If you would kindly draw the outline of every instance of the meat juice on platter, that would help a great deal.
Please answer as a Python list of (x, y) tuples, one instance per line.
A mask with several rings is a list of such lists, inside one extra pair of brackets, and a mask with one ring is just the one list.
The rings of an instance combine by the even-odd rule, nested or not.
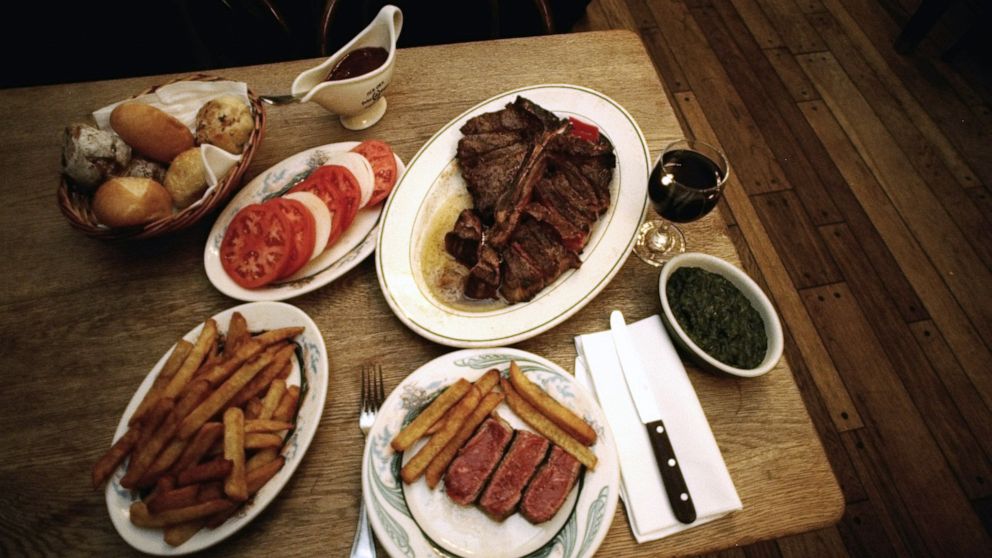
[(384, 64), (388, 57), (388, 52), (385, 48), (379, 47), (363, 47), (350, 52), (340, 61), (335, 66), (329, 75), (326, 81), (335, 81), (348, 79), (370, 73)]
[(670, 221), (683, 223), (694, 221), (704, 216), (713, 209), (720, 197), (720, 190), (716, 187), (723, 181), (724, 177), (719, 166), (703, 154), (685, 149), (679, 149), (664, 153), (661, 161), (653, 170), (648, 183), (649, 196), (659, 214)]
[(612, 143), (602, 134), (589, 135), (587, 127), (560, 118), (522, 96), (501, 110), (477, 115), (462, 125), (456, 158), (472, 202), (472, 206), (462, 210), (444, 238), (444, 249), (462, 268), (462, 300), (499, 301), (511, 304), (530, 300), (568, 270), (577, 269), (582, 264), (579, 257), (600, 217), (611, 205), (610, 186), (617, 161)]

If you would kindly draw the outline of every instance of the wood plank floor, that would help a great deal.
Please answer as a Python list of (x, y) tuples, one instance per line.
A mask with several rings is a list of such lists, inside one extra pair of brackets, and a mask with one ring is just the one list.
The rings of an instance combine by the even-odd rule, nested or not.
[(788, 327), (787, 355), (846, 498), (846, 514), (835, 527), (721, 552), (726, 557), (855, 556), (992, 556), (992, 140), (992, 69), (967, 51), (949, 64), (939, 57), (968, 28), (970, 13), (961, 5), (952, 8), (910, 56), (898, 55), (891, 45), (920, 0), (594, 0), (575, 31), (625, 27), (641, 35), (687, 134), (723, 146), (734, 175), (721, 206), (747, 271), (770, 292)]

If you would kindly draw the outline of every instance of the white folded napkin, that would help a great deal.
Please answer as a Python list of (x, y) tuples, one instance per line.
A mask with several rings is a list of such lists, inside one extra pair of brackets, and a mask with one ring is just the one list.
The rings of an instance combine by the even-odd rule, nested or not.
[[(246, 83), (230, 81), (180, 81), (159, 87), (156, 91), (136, 98), (119, 101), (95, 111), (93, 115), (100, 130), (110, 130), (110, 114), (117, 105), (129, 101), (141, 102), (155, 107), (175, 117), (195, 133), (195, 123), (197, 112), (206, 102), (223, 95), (232, 95), (240, 98), (250, 106)], [(204, 143), (200, 147), (209, 185), (208, 192), (217, 185), (218, 181), (237, 163), (241, 160), (241, 155), (232, 154), (218, 147)], [(200, 203), (199, 199), (193, 205)]]
[(679, 357), (658, 315), (628, 325), (634, 345), (637, 349), (662, 413), (663, 420), (697, 512), (697, 520), (687, 525), (678, 521), (670, 507), (646, 430), (639, 418), (626, 384), (610, 330), (577, 336), (576, 378), (595, 393), (615, 436), (621, 468), (620, 494), (624, 502), (634, 536), (638, 543), (659, 539), (716, 519), (743, 507), (699, 401)]

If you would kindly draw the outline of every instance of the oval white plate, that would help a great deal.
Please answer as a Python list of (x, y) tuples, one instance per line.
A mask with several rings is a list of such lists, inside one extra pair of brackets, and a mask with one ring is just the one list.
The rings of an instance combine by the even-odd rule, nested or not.
[[(246, 289), (234, 282), (222, 268), (219, 258), (219, 250), (226, 229), (238, 211), (249, 204), (258, 203), (281, 195), (326, 161), (331, 154), (349, 151), (360, 143), (354, 141), (335, 143), (309, 149), (289, 157), (257, 176), (234, 197), (217, 219), (208, 237), (204, 253), (204, 266), (210, 282), (221, 292), (235, 299), (247, 301), (284, 300), (310, 292), (326, 285), (350, 270), (373, 252), (383, 205), (359, 210), (353, 222), (332, 247), (305, 265), (302, 278), (298, 272), (293, 279), (254, 289)], [(399, 178), (404, 174), (405, 165), (395, 153)]]
[[(647, 207), (647, 179), (650, 169), (649, 151), (643, 135), (633, 118), (623, 107), (601, 93), (577, 86), (556, 84), (525, 87), (496, 96), (470, 109), (443, 127), (415, 155), (386, 205), (377, 244), (376, 267), (379, 281), (388, 303), (400, 320), (417, 333), (435, 342), (455, 347), (488, 347), (515, 343), (537, 335), (566, 320), (594, 298), (618, 272), (629, 255)], [(613, 143), (618, 158), (611, 187), (611, 206), (593, 227), (588, 245), (580, 256), (582, 267), (565, 273), (530, 301), (492, 310), (475, 312), (456, 309), (437, 299), (428, 289), (420, 261), (420, 256), (432, 213), (466, 190), (455, 157), (461, 125), (476, 115), (501, 109), (520, 94), (561, 117), (573, 116), (598, 127)]]
[[(162, 530), (136, 527), (129, 521), (129, 507), (137, 498), (136, 494), (120, 486), (120, 480), (124, 476), (126, 462), (119, 467), (107, 484), (105, 494), (109, 515), (120, 536), (133, 547), (143, 552), (158, 555), (181, 555), (197, 551), (222, 541), (246, 525), (274, 499), (295, 471), (311, 443), (322, 414), (326, 398), (328, 382), (328, 358), (321, 332), (309, 316), (301, 310), (288, 304), (277, 302), (256, 302), (233, 307), (214, 316), (219, 331), (226, 332), (233, 312), (238, 311), (244, 316), (251, 331), (303, 325), (305, 331), (295, 339), (302, 351), (303, 361), (294, 358), (293, 370), (287, 381), (289, 385), (303, 385), (296, 425), (285, 445), (283, 452), (286, 462), (282, 469), (233, 517), (216, 529), (203, 529), (182, 545), (173, 547), (164, 542)], [(160, 359), (143, 381), (124, 412), (114, 437), (115, 442), (128, 431), (127, 421), (147, 393), (171, 352), (171, 347)], [(202, 323), (182, 337), (194, 343), (202, 328)]]
[[(429, 362), (408, 376), (387, 398), (368, 437), (363, 457), (362, 478), (363, 494), (371, 523), (380, 542), (392, 556), (423, 557), (443, 556), (486, 557), (552, 556), (564, 558), (591, 556), (600, 545), (611, 525), (618, 501), (619, 468), (614, 439), (603, 414), (593, 398), (570, 374), (546, 359), (524, 351), (507, 348), (458, 350)], [(443, 492), (443, 482), (432, 492), (423, 479), (405, 487), (399, 477), (401, 455), (394, 452), (389, 443), (405, 423), (410, 420), (443, 388), (462, 377), (473, 381), (494, 366), (506, 374), (510, 360), (515, 360), (525, 373), (557, 399), (576, 411), (592, 424), (598, 435), (597, 443), (592, 447), (598, 458), (597, 470), (584, 472), (573, 494), (556, 517), (547, 523), (534, 526), (517, 514), (501, 523), (492, 520), (475, 507), (463, 508), (451, 502)], [(523, 423), (504, 403), (496, 411), (516, 427), (523, 428)]]

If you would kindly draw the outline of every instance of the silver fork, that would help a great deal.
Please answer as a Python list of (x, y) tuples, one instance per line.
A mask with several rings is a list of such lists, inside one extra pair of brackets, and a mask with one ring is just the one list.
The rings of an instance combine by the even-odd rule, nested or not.
[[(384, 391), (381, 366), (376, 366), (373, 375), (373, 366), (362, 366), (362, 380), (361, 407), (359, 419), (359, 425), (363, 435), (367, 436), (368, 432), (375, 422), (376, 415), (384, 399)], [(354, 558), (375, 558), (376, 554), (370, 526), (367, 517), (364, 497), (361, 497), (358, 528), (354, 538), (350, 556)]]

